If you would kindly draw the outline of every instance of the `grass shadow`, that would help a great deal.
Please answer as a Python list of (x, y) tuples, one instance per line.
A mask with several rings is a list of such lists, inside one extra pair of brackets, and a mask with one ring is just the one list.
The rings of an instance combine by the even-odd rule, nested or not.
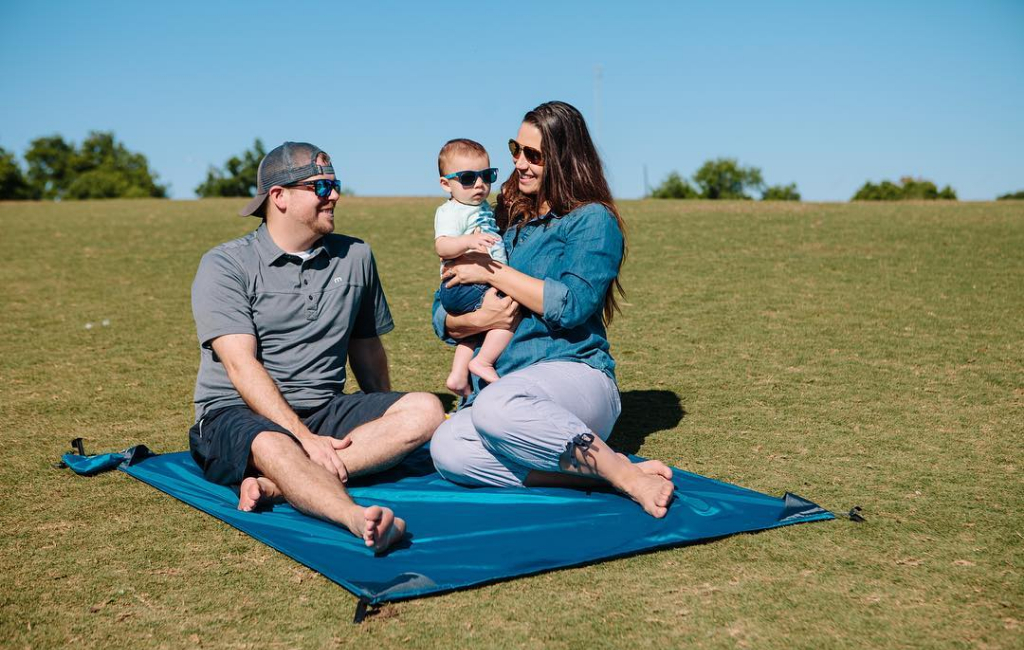
[(643, 444), (647, 436), (658, 431), (674, 428), (685, 417), (686, 412), (678, 395), (672, 391), (662, 390), (635, 390), (621, 393), (622, 412), (609, 439), (609, 444), (617, 451), (629, 454), (636, 454)]

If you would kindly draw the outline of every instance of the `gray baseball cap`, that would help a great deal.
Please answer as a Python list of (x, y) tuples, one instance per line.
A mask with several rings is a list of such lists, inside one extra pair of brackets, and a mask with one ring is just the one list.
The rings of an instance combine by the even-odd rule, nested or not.
[[(249, 203), (239, 212), (240, 216), (258, 215), (271, 187), (286, 185), (318, 175), (335, 173), (329, 156), (319, 148), (309, 143), (285, 142), (265, 155), (258, 168), (257, 181), (257, 193)], [(326, 166), (317, 164), (317, 158), (322, 154), (327, 162)]]

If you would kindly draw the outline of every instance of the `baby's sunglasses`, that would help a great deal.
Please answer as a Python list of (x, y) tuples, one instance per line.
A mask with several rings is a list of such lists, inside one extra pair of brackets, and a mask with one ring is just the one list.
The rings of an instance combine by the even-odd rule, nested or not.
[(341, 184), (339, 180), (335, 179), (319, 179), (311, 181), (299, 181), (282, 186), (292, 188), (307, 188), (312, 189), (318, 198), (325, 199), (330, 197), (332, 191), (337, 191), (340, 195), (341, 191)]
[(527, 161), (531, 164), (541, 166), (545, 165), (542, 153), (537, 149), (527, 146), (523, 146), (514, 139), (509, 139), (508, 144), (509, 150), (514, 160), (517, 160), (521, 154), (525, 156)]
[(475, 171), (459, 171), (448, 174), (442, 177), (449, 180), (457, 179), (463, 187), (471, 187), (475, 185), (478, 178), (482, 179), (487, 184), (493, 183), (497, 180), (498, 172), (498, 168), (487, 168), (487, 169)]

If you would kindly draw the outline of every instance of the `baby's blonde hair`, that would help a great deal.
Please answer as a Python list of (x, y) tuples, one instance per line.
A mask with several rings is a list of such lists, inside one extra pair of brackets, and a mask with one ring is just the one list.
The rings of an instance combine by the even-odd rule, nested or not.
[(460, 138), (456, 138), (448, 141), (441, 149), (438, 156), (438, 167), (439, 175), (443, 176), (447, 173), (452, 173), (446, 168), (452, 158), (456, 155), (468, 155), (477, 154), (487, 157), (488, 155), (486, 149), (479, 143), (470, 139)]

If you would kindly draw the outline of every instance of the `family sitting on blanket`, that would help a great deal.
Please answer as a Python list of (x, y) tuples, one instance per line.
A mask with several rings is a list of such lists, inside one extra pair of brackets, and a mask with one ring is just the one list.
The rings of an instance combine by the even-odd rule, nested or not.
[[(329, 155), (311, 144), (286, 142), (263, 157), (257, 175), (257, 194), (239, 214), (263, 220), (251, 234), (213, 248), (201, 260), (192, 289), (193, 310), (202, 354), (195, 392), (196, 421), (190, 432), (190, 451), (209, 481), (240, 487), (239, 509), (252, 510), (264, 502), (283, 498), (300, 511), (344, 526), (376, 552), (383, 551), (404, 536), (405, 522), (386, 507), (356, 505), (344, 488), (348, 478), (386, 470), (429, 439), (436, 470), (450, 481), (471, 486), (614, 486), (655, 517), (664, 517), (672, 498), (671, 470), (658, 460), (634, 463), (605, 444), (621, 409), (605, 327), (617, 309), (618, 276), (625, 250), (623, 227), (582, 115), (568, 103), (548, 102), (527, 113), (509, 148), (516, 168), (502, 186), (494, 216), (501, 235), (445, 246), (442, 295), (459, 286), (475, 285), (473, 304), (450, 314), (436, 295), (433, 320), (438, 335), (451, 344), (502, 330), (505, 341), (480, 364), (467, 359), (465, 345), (458, 353), (471, 371), (459, 411), (446, 421), (439, 401), (432, 393), (392, 393), (386, 355), (379, 337), (394, 327), (369, 245), (358, 239), (334, 233), (334, 212), (340, 189)], [(496, 177), (482, 146), (463, 139), (462, 144), (440, 157), (442, 183), (457, 203), (480, 206)], [(364, 392), (344, 394), (346, 358)], [(506, 262), (490, 250), (501, 245)]]

